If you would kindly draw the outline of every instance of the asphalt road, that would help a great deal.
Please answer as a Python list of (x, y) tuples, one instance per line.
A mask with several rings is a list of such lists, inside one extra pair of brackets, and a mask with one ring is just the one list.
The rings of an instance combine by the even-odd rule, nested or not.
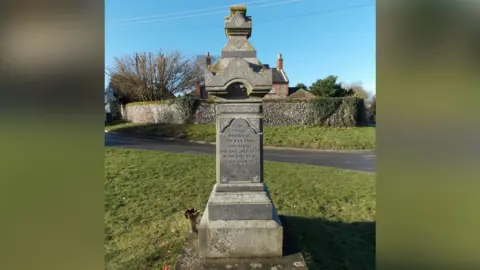
[[(269, 161), (304, 164), (318, 166), (324, 166), (375, 173), (375, 151), (343, 152), (321, 151), (303, 150), (279, 149), (264, 149), (264, 160)], [(125, 135), (105, 133), (105, 146), (114, 147), (119, 147), (133, 149), (153, 150), (182, 153), (199, 154), (206, 154), (215, 155), (215, 145), (185, 142), (148, 138), (141, 138)]]

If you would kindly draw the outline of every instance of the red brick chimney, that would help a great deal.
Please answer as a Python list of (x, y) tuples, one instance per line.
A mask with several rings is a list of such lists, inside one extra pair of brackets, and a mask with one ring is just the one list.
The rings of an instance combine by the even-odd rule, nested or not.
[(283, 60), (281, 52), (278, 56), (277, 63), (277, 69), (283, 70)]
[(201, 97), (201, 91), (200, 82), (197, 82), (196, 84), (196, 88), (194, 92), (194, 94), (200, 97)]

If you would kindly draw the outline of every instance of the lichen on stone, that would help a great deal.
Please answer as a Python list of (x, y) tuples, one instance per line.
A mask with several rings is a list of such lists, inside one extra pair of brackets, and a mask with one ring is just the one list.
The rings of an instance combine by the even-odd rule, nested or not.
[(214, 73), (219, 73), (221, 70), (221, 64), (219, 60), (218, 62), (214, 64), (214, 65), (210, 67), (210, 71), (212, 71)]
[(230, 8), (230, 16), (233, 17), (237, 11), (241, 13), (244, 16), (246, 16), (246, 12), (247, 8), (246, 5), (236, 4), (238, 5), (231, 5)]

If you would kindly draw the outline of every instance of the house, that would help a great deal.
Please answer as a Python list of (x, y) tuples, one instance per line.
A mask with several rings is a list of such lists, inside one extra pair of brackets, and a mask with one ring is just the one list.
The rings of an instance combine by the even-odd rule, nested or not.
[[(283, 68), (283, 59), (282, 54), (278, 54), (277, 66), (272, 68), (267, 64), (262, 65), (267, 68), (272, 70), (272, 88), (269, 94), (268, 93), (263, 99), (277, 99), (286, 98), (294, 93), (299, 89), (295, 87), (289, 87), (289, 80), (287, 75)], [(208, 99), (208, 94), (205, 89), (204, 82), (200, 82), (196, 84), (196, 88), (192, 93), (202, 99)]]
[[(298, 89), (294, 87), (289, 87), (289, 80), (287, 75), (283, 67), (283, 59), (282, 54), (278, 54), (277, 67), (271, 68), (272, 72), (272, 85), (273, 83), (272, 89), (269, 94), (268, 93), (263, 99), (274, 99), (285, 98), (297, 91)], [(264, 65), (268, 68), (270, 66)]]
[(208, 93), (206, 92), (204, 82), (198, 82), (196, 85), (196, 87), (193, 93), (195, 95), (201, 99), (208, 99)]

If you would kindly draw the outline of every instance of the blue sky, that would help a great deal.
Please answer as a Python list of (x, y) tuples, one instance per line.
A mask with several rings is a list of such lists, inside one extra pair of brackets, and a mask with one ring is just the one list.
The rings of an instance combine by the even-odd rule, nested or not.
[(228, 15), (228, 6), (234, 4), (247, 4), (247, 15), (252, 16), (253, 30), (250, 41), (256, 49), (259, 60), (263, 63), (275, 66), (278, 53), (283, 53), (284, 67), (292, 87), (299, 82), (309, 85), (316, 80), (331, 75), (339, 75), (339, 80), (346, 83), (361, 82), (367, 90), (375, 93), (375, 0), (250, 0), (241, 1), (221, 0), (177, 0), (173, 1), (143, 0), (106, 0), (105, 64), (107, 68), (113, 63), (113, 58), (132, 54), (136, 52), (152, 52), (161, 50), (165, 52), (177, 50), (186, 55), (199, 55), (208, 52), (212, 55), (219, 55), (226, 42), (226, 38), (223, 29), (224, 17)]

